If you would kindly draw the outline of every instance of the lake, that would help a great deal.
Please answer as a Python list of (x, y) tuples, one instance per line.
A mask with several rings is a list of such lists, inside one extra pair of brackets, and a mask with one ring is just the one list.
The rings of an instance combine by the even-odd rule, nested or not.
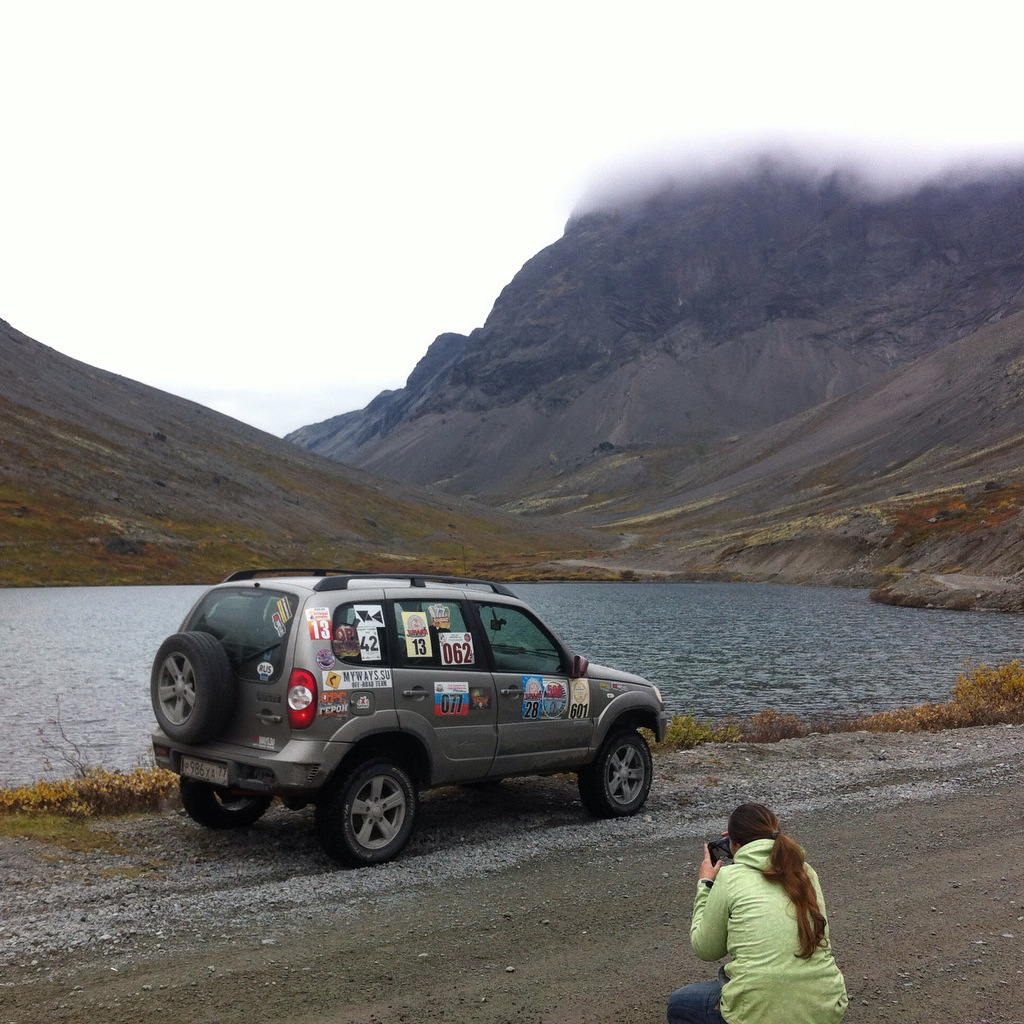
[[(766, 707), (808, 716), (819, 713), (856, 714), (947, 698), (964, 661), (999, 663), (1021, 655), (1021, 621), (1017, 616), (895, 608), (870, 602), (865, 591), (772, 585), (716, 584), (575, 583), (571, 584), (516, 584), (512, 589), (540, 612), (573, 650), (595, 661), (640, 673), (659, 685), (671, 710), (704, 718), (749, 714)], [(89, 762), (119, 769), (150, 762), (148, 736), (154, 723), (149, 701), (149, 677), (153, 656), (164, 637), (174, 632), (203, 587), (0, 588), (0, 670), (8, 694), (0, 709), (0, 787), (71, 774), (60, 752), (69, 748), (59, 729)]]

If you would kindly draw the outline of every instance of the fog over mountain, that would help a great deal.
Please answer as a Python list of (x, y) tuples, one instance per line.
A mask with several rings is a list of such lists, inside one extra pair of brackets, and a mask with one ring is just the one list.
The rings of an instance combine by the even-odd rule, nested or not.
[(577, 471), (597, 455), (675, 450), (697, 460), (726, 439), (749, 435), (883, 378), (886, 374), (1024, 306), (1024, 172), (1008, 171), (946, 178), (899, 192), (847, 171), (824, 172), (768, 158), (715, 176), (669, 181), (631, 201), (587, 208), (570, 219), (562, 238), (533, 257), (499, 295), (484, 326), (465, 336), (447, 333), (438, 337), (400, 390), (380, 395), (364, 409), (302, 428), (288, 439), (319, 453), (387, 476), (500, 503), (548, 489), (554, 479)]

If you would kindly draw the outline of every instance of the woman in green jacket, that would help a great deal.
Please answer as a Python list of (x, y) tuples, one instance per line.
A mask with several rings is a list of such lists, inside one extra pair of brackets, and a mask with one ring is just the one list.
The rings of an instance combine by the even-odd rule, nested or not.
[(720, 970), (718, 981), (692, 984), (674, 991), (668, 1001), (669, 1024), (809, 1024), (835, 1024), (843, 1019), (848, 1002), (844, 980), (831, 952), (823, 897), (815, 871), (805, 862), (802, 848), (782, 831), (774, 813), (758, 803), (741, 804), (730, 816), (727, 833), (734, 863), (713, 863), (707, 847), (699, 872), (690, 935), (693, 950), (703, 961), (716, 961), (730, 954), (733, 959)]

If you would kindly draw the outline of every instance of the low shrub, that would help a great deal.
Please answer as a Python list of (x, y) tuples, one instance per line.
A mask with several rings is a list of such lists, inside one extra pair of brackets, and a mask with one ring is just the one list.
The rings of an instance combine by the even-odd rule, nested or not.
[(81, 777), (52, 781), (40, 781), (33, 785), (0, 790), (0, 814), (19, 814), (50, 813), (76, 817), (131, 814), (160, 810), (176, 794), (178, 777), (172, 772), (157, 768), (139, 768), (126, 772), (90, 768)]
[[(932, 732), (972, 726), (1003, 724), (1024, 725), (1024, 664), (1019, 659), (991, 668), (985, 665), (967, 666), (958, 676), (949, 702), (924, 704), (877, 713), (863, 718), (808, 721), (767, 708), (744, 720), (699, 721), (691, 714), (673, 716), (662, 747), (687, 750), (707, 743), (749, 742), (766, 743), (818, 733), (839, 732), (861, 729), (876, 732)], [(75, 765), (77, 777), (0, 790), (0, 815), (57, 815), (80, 818), (150, 812), (162, 809), (177, 796), (178, 776), (160, 768), (139, 768), (124, 772)]]
[(768, 743), (820, 733), (834, 733), (861, 730), (876, 732), (933, 732), (975, 726), (1002, 724), (1024, 725), (1024, 662), (1017, 659), (991, 668), (985, 665), (968, 666), (958, 675), (949, 702), (927, 703), (881, 712), (855, 719), (837, 717), (808, 720), (767, 708), (743, 720), (728, 719), (721, 723), (696, 721), (692, 716), (674, 716), (668, 730), (664, 746), (685, 750), (709, 742), (742, 742)]
[(884, 732), (905, 731), (909, 732), (924, 731), (932, 732), (965, 727), (1001, 724), (1024, 724), (1024, 665), (1017, 659), (993, 668), (980, 664), (960, 672), (952, 691), (952, 699), (944, 703), (929, 703), (878, 713), (859, 720), (857, 726), (869, 731)]
[(739, 727), (740, 739), (747, 742), (769, 743), (791, 738), (806, 737), (812, 729), (795, 715), (783, 714), (774, 709), (764, 709), (742, 722)]
[(969, 726), (977, 723), (970, 721), (964, 709), (953, 702), (947, 702), (942, 704), (928, 703), (876, 713), (855, 721), (855, 727), (869, 732), (935, 732)]
[(972, 724), (1024, 724), (1024, 666), (1019, 659), (991, 668), (982, 663), (959, 673), (952, 692), (953, 702), (969, 716)]
[(705, 743), (724, 742), (733, 742), (741, 738), (737, 726), (730, 722), (716, 724), (699, 722), (691, 715), (675, 715), (670, 722), (663, 745), (676, 749), (690, 749)]

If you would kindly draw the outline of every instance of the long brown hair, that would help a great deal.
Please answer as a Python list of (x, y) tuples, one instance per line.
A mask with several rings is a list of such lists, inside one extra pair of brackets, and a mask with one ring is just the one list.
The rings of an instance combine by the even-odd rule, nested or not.
[(736, 808), (728, 820), (728, 836), (737, 847), (757, 839), (774, 839), (769, 859), (770, 866), (761, 872), (767, 880), (781, 884), (795, 906), (800, 946), (797, 957), (809, 959), (817, 949), (829, 947), (825, 936), (826, 920), (819, 907), (815, 889), (806, 870), (802, 848), (790, 837), (782, 834), (777, 816), (765, 806), (749, 802)]

